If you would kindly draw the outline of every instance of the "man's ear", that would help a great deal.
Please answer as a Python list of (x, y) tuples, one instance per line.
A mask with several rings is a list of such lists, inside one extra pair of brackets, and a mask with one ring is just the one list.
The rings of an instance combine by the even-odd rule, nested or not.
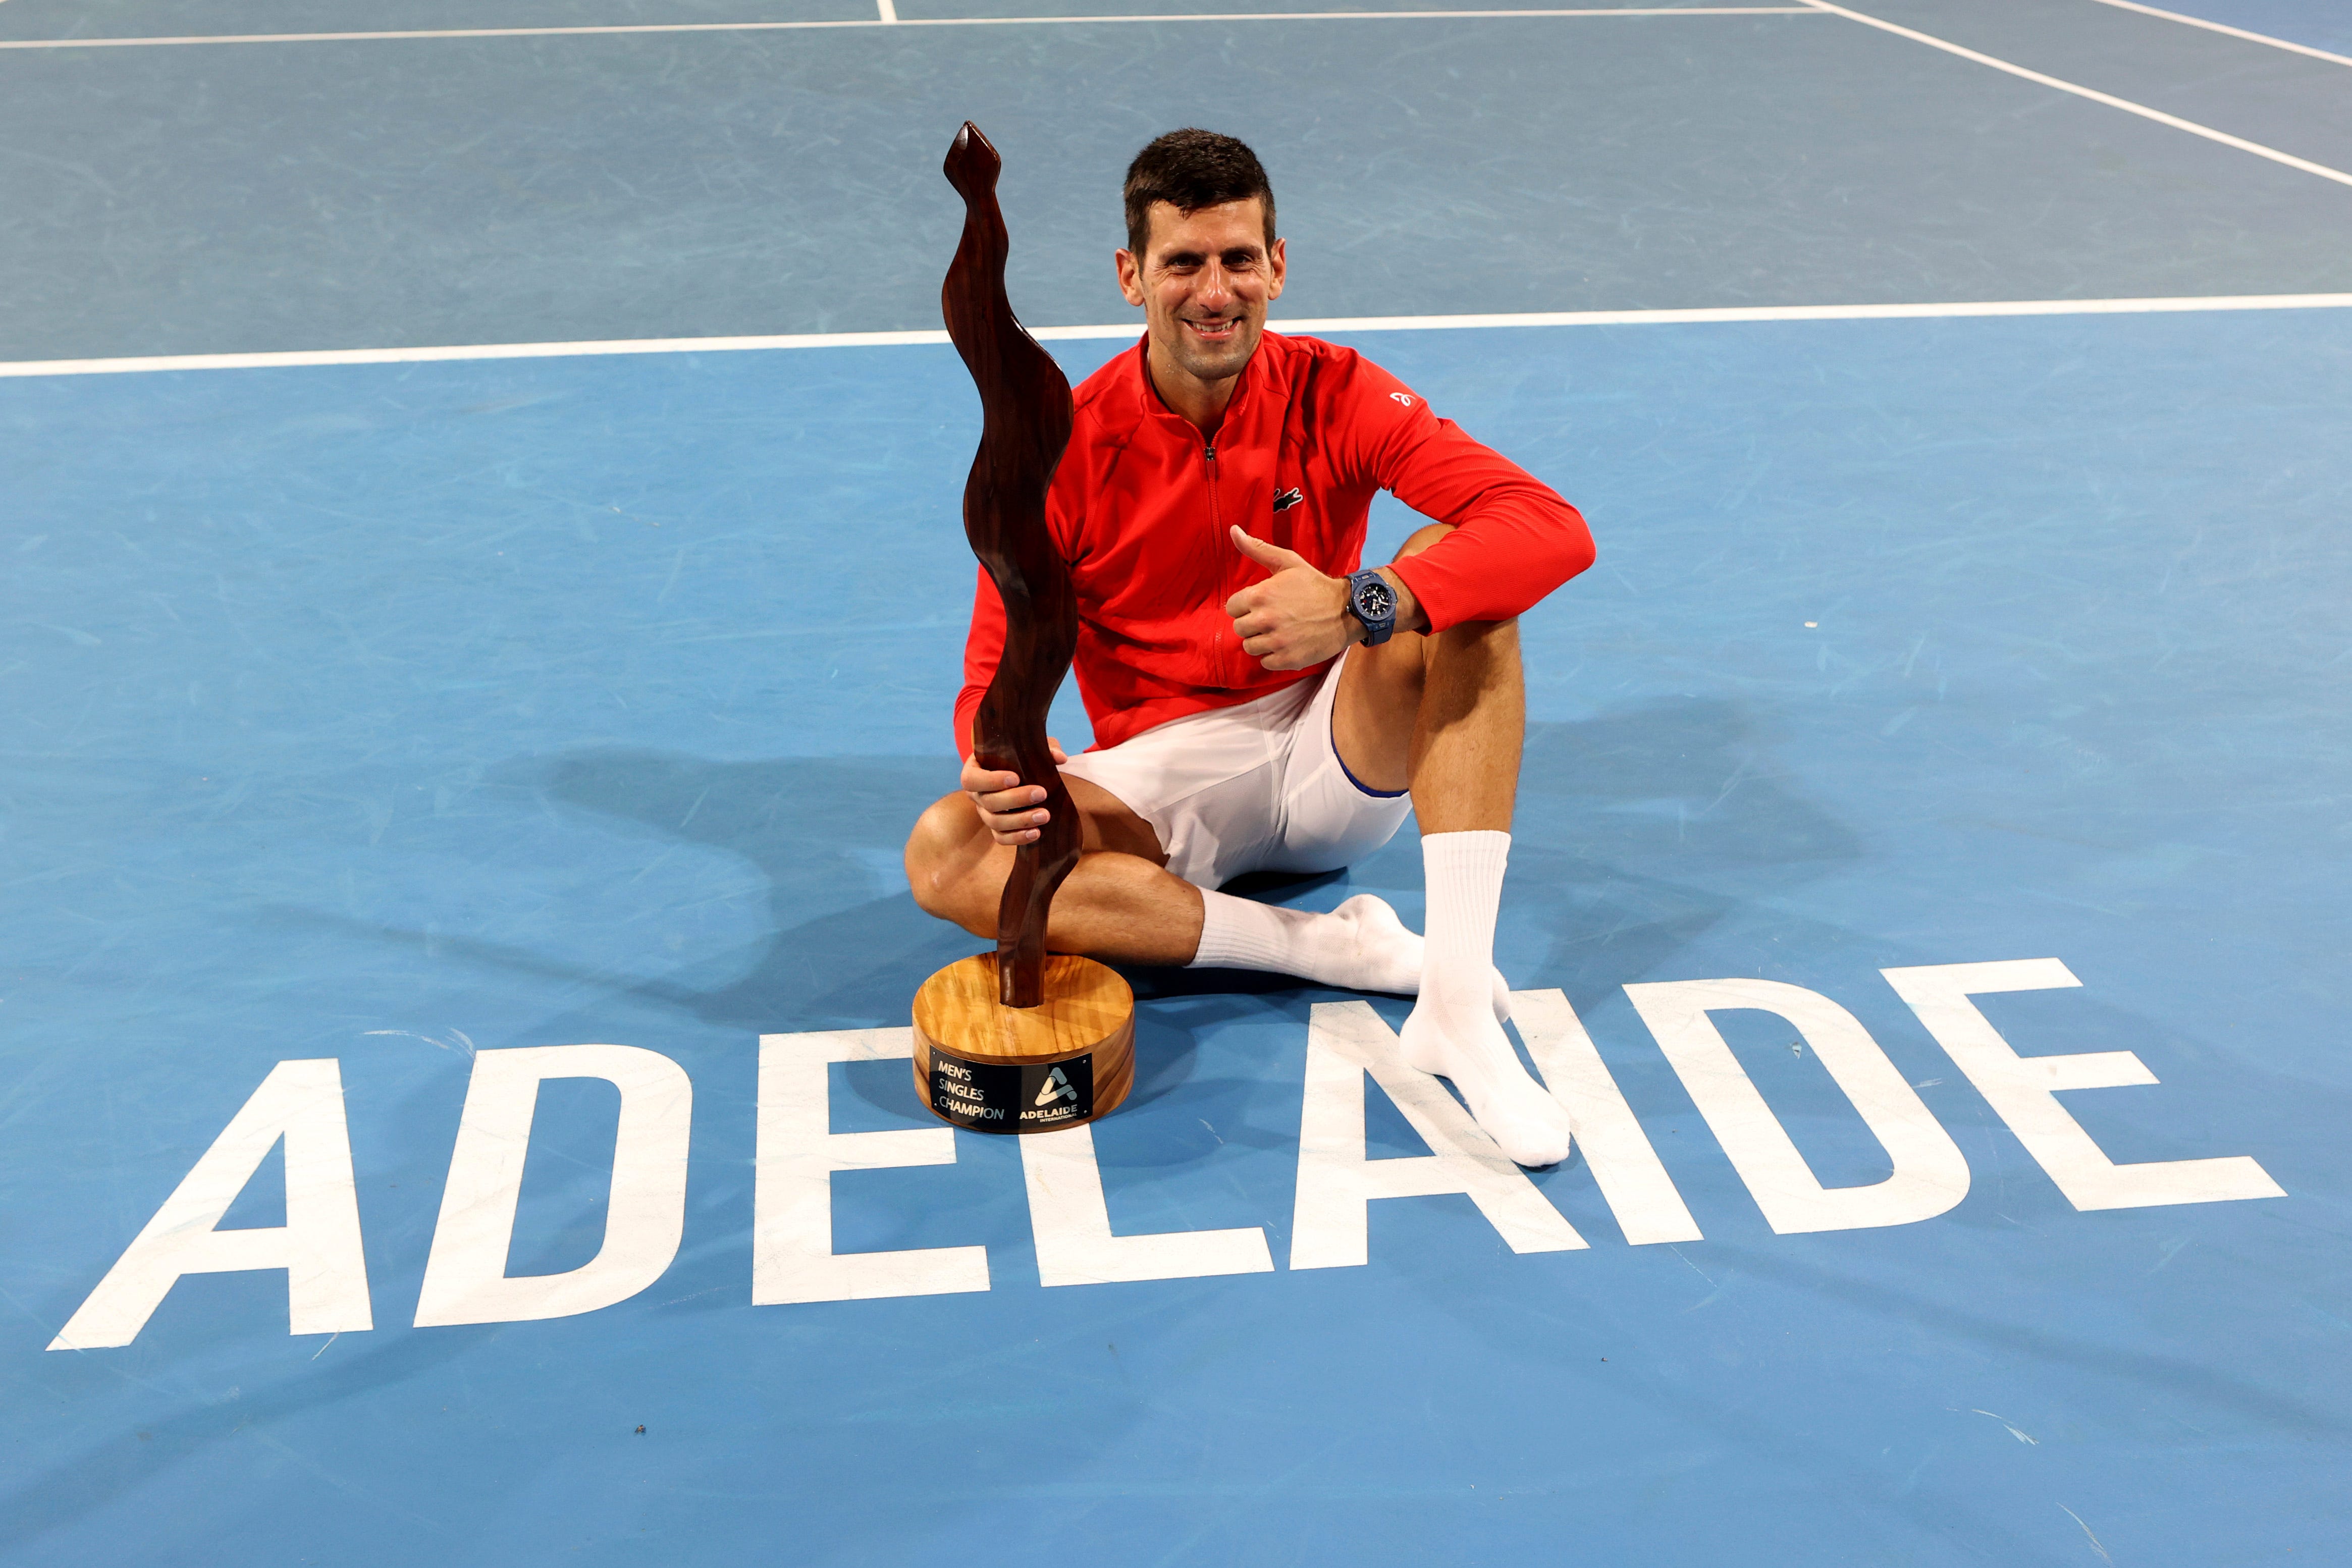
[(1120, 291), (1129, 304), (1139, 307), (1146, 303), (1141, 283), (1139, 265), (1134, 254), (1121, 247), (1114, 252), (1115, 268)]
[(1269, 252), (1269, 257), (1267, 298), (1269, 301), (1280, 298), (1286, 275), (1286, 240), (1278, 236), (1273, 243)]

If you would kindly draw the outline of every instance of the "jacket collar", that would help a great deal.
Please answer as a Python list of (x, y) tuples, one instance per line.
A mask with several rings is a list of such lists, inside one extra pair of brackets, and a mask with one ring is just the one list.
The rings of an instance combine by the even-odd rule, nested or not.
[[(1271, 381), (1277, 383), (1284, 381), (1279, 361), (1286, 340), (1267, 329), (1242, 371), (1233, 398), (1227, 406), (1223, 429), (1231, 427)], [(1166, 405), (1152, 384), (1148, 364), (1149, 339), (1148, 332), (1130, 352), (1129, 372), (1133, 382), (1137, 410), (1141, 421), (1163, 421), (1170, 434), (1189, 434), (1198, 439), (1198, 427)]]

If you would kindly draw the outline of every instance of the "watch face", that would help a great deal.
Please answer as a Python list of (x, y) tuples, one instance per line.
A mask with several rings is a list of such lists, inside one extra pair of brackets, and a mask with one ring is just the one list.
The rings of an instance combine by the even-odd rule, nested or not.
[(1392, 614), (1395, 601), (1393, 592), (1383, 580), (1374, 578), (1359, 584), (1355, 596), (1356, 606), (1361, 617), (1369, 621), (1376, 621), (1387, 618)]

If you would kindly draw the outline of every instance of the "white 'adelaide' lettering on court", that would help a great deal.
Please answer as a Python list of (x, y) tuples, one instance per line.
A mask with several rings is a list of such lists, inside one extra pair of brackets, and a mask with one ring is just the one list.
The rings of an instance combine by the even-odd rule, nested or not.
[[(486, 1050), (477, 1053), (415, 1319), (416, 1326), (532, 1320), (592, 1312), (652, 1286), (674, 1260), (683, 1236), (692, 1088), (682, 1067), (656, 1052), (615, 1044)], [(1729, 979), (1633, 984), (1627, 993), (1773, 1231), (1790, 1233), (1917, 1224), (1949, 1211), (1967, 1196), (1970, 1176), (1961, 1151), (1861, 1022), (1829, 997), (1778, 981)], [(338, 1062), (279, 1062), (90, 1291), (48, 1348), (83, 1350), (131, 1344), (184, 1274), (282, 1270), (292, 1334), (367, 1332), (373, 1321)], [(1366, 1265), (1372, 1201), (1460, 1193), (1516, 1253), (1573, 1251), (1588, 1243), (1437, 1082), (1404, 1066), (1394, 1033), (1367, 1003), (1313, 1007), (1290, 1222), (1291, 1270)], [(833, 1250), (831, 1176), (837, 1171), (956, 1164), (956, 1135), (944, 1125), (838, 1134), (830, 1131), (829, 1063), (909, 1059), (912, 1030), (902, 1028), (762, 1036), (754, 1165), (752, 1301), (761, 1305), (990, 1290), (987, 1248), (977, 1245), (846, 1253)], [(2278, 1198), (2285, 1192), (2250, 1155), (2116, 1163), (2056, 1098), (2062, 1092), (2159, 1082), (2134, 1051), (2021, 1055), (1972, 1001), (1975, 996), (2080, 987), (2057, 958), (1885, 969), (1884, 977), (2076, 1210)], [(1264, 1228), (1139, 1234), (1113, 1232), (1088, 1124), (1076, 1119), (1076, 1089), (1048, 1082), (1023, 1122), (1077, 1124), (1018, 1139), (1041, 1286), (1270, 1271)], [(1629, 1245), (1703, 1239), (1664, 1163), (1560, 990), (1515, 992), (1514, 1019), (1549, 1090), (1570, 1111), (1583, 1165)], [(565, 1273), (509, 1277), (505, 1270), (540, 1082), (561, 1077), (600, 1077), (621, 1090), (604, 1243), (595, 1259)], [(1859, 1187), (1822, 1185), (1711, 1020), (1718, 1009), (1771, 1012), (1794, 1030), (1887, 1154), (1892, 1174)], [(1367, 1082), (1377, 1083), (1431, 1149), (1429, 1155), (1370, 1158), (1365, 1136)], [(285, 1224), (223, 1229), (221, 1221), (282, 1144)], [(982, 1104), (968, 1067), (934, 1058), (934, 1089), (961, 1117), (1002, 1120), (1005, 1109)]]

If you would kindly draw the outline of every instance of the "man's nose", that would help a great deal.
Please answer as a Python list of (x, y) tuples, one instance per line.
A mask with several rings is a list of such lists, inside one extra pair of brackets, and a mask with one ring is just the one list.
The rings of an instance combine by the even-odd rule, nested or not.
[(1198, 292), (1202, 304), (1217, 308), (1235, 298), (1232, 281), (1221, 264), (1211, 260), (1202, 274)]

